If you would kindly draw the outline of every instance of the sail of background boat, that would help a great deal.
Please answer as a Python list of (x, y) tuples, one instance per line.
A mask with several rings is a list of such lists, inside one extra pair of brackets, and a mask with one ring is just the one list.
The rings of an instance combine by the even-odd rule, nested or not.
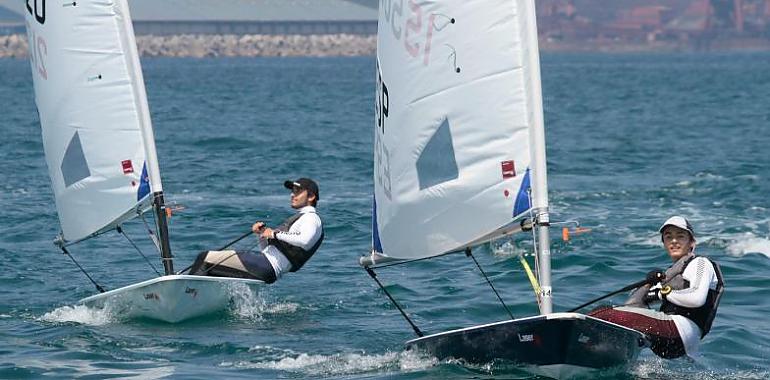
[(262, 281), (239, 279), (178, 275), (174, 273), (167, 226), (167, 209), (165, 204), (149, 108), (127, 0), (86, 1), (61, 4), (42, 1), (28, 2), (26, 19), (36, 103), (42, 129), (43, 143), (62, 231), (56, 243), (74, 262), (69, 246), (109, 231), (118, 231), (137, 247), (121, 228), (122, 223), (153, 210), (155, 232), (148, 226), (150, 237), (160, 254), (164, 275), (107, 292), (78, 263), (78, 266), (101, 293), (84, 299), (80, 303), (96, 307), (113, 307), (118, 314), (177, 322), (224, 309), (228, 306), (231, 287), (245, 284), (260, 285)]

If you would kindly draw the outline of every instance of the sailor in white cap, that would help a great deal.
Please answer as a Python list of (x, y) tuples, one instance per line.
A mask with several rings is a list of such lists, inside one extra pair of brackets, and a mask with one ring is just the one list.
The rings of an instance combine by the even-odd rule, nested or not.
[[(696, 243), (694, 229), (687, 219), (681, 216), (673, 216), (666, 220), (659, 230), (665, 249), (674, 264), (665, 271), (652, 271), (647, 274), (648, 283), (634, 291), (625, 306), (594, 310), (589, 315), (623, 325), (645, 333), (651, 341), (651, 349), (659, 356), (670, 359), (686, 355), (692, 357), (697, 356), (700, 340), (709, 332), (715, 316), (724, 287), (721, 271), (716, 263), (709, 258), (694, 255)], [(649, 304), (661, 302), (660, 311), (648, 310)]]

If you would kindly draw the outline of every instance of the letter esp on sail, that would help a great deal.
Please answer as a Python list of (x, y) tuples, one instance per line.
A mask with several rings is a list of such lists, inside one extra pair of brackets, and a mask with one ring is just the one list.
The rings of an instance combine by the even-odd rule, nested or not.
[(167, 225), (168, 209), (165, 204), (147, 98), (128, 6), (125, 0), (92, 1), (85, 0), (68, 3), (28, 1), (26, 19), (35, 96), (41, 127), (45, 154), (62, 231), (56, 243), (74, 261), (66, 247), (110, 231), (123, 232), (121, 224), (152, 210), (155, 218), (155, 232), (148, 228), (159, 250), (165, 276), (107, 292), (83, 270), (101, 293), (80, 302), (99, 307), (120, 297), (124, 313), (174, 322), (223, 308), (228, 300), (223, 279), (174, 275)]
[[(359, 261), (379, 285), (374, 269), (460, 252), (472, 257), (472, 247), (530, 228), (535, 228), (538, 269), (536, 287), (541, 315), (498, 322), (425, 336), (387, 291), (383, 289), (412, 327), (419, 338), (406, 342), (407, 347), (422, 350), (441, 359), (452, 357), (477, 362), (506, 360), (557, 375), (575, 369), (601, 369), (624, 365), (636, 359), (644, 339), (641, 333), (576, 313), (552, 313), (549, 222), (544, 127), (534, 0), (505, 0), (420, 2), (380, 1), (377, 44), (372, 237), (373, 252)], [(602, 344), (613, 349), (603, 351), (596, 348)], [(511, 339), (519, 335), (529, 339)]]

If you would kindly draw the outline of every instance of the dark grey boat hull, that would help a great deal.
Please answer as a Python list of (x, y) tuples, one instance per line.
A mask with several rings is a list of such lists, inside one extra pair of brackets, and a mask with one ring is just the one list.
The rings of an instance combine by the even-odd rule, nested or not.
[(428, 353), (440, 359), (453, 358), (461, 359), (473, 363), (486, 363), (496, 360), (501, 360), (528, 367), (543, 367), (557, 371), (534, 372), (554, 377), (562, 377), (565, 368), (572, 372), (586, 370), (601, 370), (626, 366), (635, 360), (641, 349), (647, 345), (647, 340), (641, 332), (577, 313), (557, 313), (548, 315), (506, 321), (440, 333), (408, 341), (406, 345), (408, 349), (417, 349)]

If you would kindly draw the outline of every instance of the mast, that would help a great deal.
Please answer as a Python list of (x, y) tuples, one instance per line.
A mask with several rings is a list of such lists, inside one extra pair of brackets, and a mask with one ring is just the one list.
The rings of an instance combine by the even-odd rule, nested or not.
[(551, 261), (549, 227), (550, 223), (547, 181), (547, 173), (542, 95), (536, 14), (534, 0), (524, 0), (527, 37), (527, 45), (532, 49), (528, 52), (529, 78), (531, 89), (531, 115), (532, 127), (530, 136), (532, 153), (532, 206), (535, 217), (534, 221), (537, 235), (538, 250), (539, 275), (541, 288), (540, 299), (540, 314), (547, 314), (552, 313)]
[(142, 72), (129, 9), (125, 0), (118, 0), (115, 5), (123, 16), (122, 20), (124, 25), (123, 41), (127, 54), (129, 70), (134, 79), (133, 89), (139, 115), (142, 139), (144, 143), (148, 176), (153, 200), (153, 204), (160, 246), (160, 253), (166, 275), (174, 274), (173, 265), (173, 258), (170, 247), (167, 220), (167, 215), (153, 130)]

